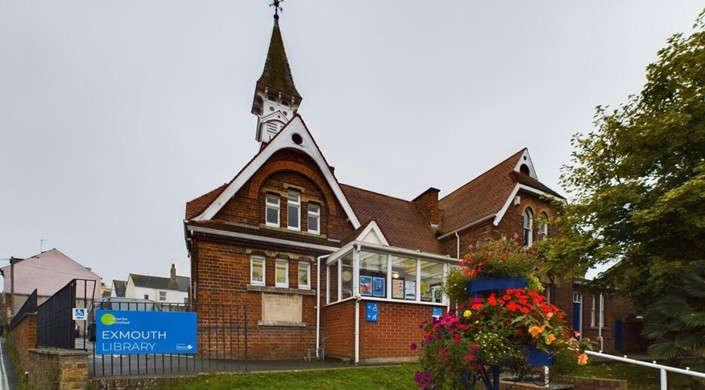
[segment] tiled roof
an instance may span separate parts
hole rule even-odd
[[[186,203],[186,207],[185,216],[186,219],[191,219],[201,214],[228,186],[228,183],[225,183],[217,188],[205,194]]]
[[[512,172],[516,180],[520,183],[537,189],[561,199],[565,199],[563,196],[537,180],[531,177],[517,172]]]
[[[134,274],[130,274],[130,277],[136,287],[167,290],[174,290],[182,292],[189,292],[190,277],[178,276],[177,275],[175,281],[167,277],[157,277],[145,275]]]
[[[497,165],[439,200],[439,207],[441,211],[441,229],[446,233],[450,232],[465,225],[499,212],[511,193],[517,182],[513,170],[525,149],[522,149]]]
[[[283,42],[280,29],[276,21],[273,29],[268,52],[263,72],[257,83],[267,87],[275,89],[279,92],[301,99],[301,97],[296,89],[290,69]]]
[[[126,281],[118,280],[113,280],[113,286],[116,298],[117,297],[125,297],[126,286],[127,282]]]
[[[340,184],[342,190],[362,224],[366,225],[371,220],[375,221],[391,246],[438,254],[446,254],[436,237],[434,231],[429,225],[420,209],[415,203],[365,190],[347,185]]]

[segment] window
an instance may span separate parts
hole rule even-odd
[[[533,219],[533,212],[531,208],[527,208],[524,213],[523,218],[524,243],[525,246],[531,246],[533,242],[533,235],[532,231]]]
[[[262,257],[251,257],[251,284],[254,285],[265,286],[265,259]]]
[[[287,227],[292,230],[300,230],[300,193],[296,191],[289,191],[287,201]]]
[[[144,294],[144,299],[149,299],[149,295],[148,294]]]
[[[327,297],[328,303],[334,302],[338,301],[338,293],[339,289],[338,285],[339,277],[339,266],[340,260],[336,260],[328,266],[327,272],[327,276],[326,280],[328,281]]]
[[[442,289],[444,273],[443,270],[443,264],[435,262],[423,260],[420,260],[420,300],[426,302],[442,303],[443,299]]]
[[[538,239],[540,240],[548,236],[549,229],[548,222],[548,216],[546,212],[542,212],[540,215],[539,220],[539,229],[537,233],[538,235]]]
[[[595,327],[596,325],[596,315],[595,317],[596,311],[596,298],[593,294],[592,299],[590,317],[590,325],[591,327]]]
[[[166,301],[167,297],[167,292],[165,291],[159,291],[159,301]]]
[[[392,256],[392,287],[391,285],[392,291],[391,295],[393,299],[402,299],[415,301],[417,298],[416,288],[417,278],[417,259]]]
[[[311,267],[311,263],[302,261],[298,262],[298,289],[304,289],[309,290],[311,287],[310,281]]]
[[[280,259],[276,259],[275,276],[275,286],[279,288],[289,288],[288,268],[289,270],[288,264],[289,266],[288,260]]]
[[[279,227],[280,225],[279,215],[280,207],[280,196],[273,194],[266,194],[266,225],[269,226]]]
[[[383,298],[387,298],[387,255],[361,251],[359,254],[360,261],[359,280],[360,295],[364,296],[369,296]]]
[[[308,203],[308,233],[320,234],[320,205],[313,203]]]

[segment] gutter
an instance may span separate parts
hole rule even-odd
[[[479,219],[462,226],[452,231],[442,235],[437,238],[441,240],[457,233],[468,228],[485,221],[489,219],[493,218],[497,215],[495,214],[490,214]]]

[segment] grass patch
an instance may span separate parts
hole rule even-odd
[[[412,389],[417,387],[413,377],[419,366],[414,364],[395,366],[371,367],[362,367],[305,371],[269,372],[264,372],[244,374],[229,374],[205,375],[166,389],[175,389],[194,390],[198,389],[223,390],[237,388],[275,389],[315,389],[319,390],[348,389],[358,390],[362,388],[375,389],[379,388],[390,389]]]

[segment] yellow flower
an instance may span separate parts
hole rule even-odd
[[[463,314],[463,317],[467,319],[468,318],[472,315],[472,312],[469,310],[465,310]]]
[[[556,336],[554,334],[550,334],[548,335],[548,339],[546,343],[548,345],[550,345],[556,338]]]
[[[578,356],[578,365],[583,365],[587,364],[588,360],[588,358],[587,354],[583,353]]]
[[[544,329],[544,327],[533,326],[529,328],[529,332],[535,339]]]

